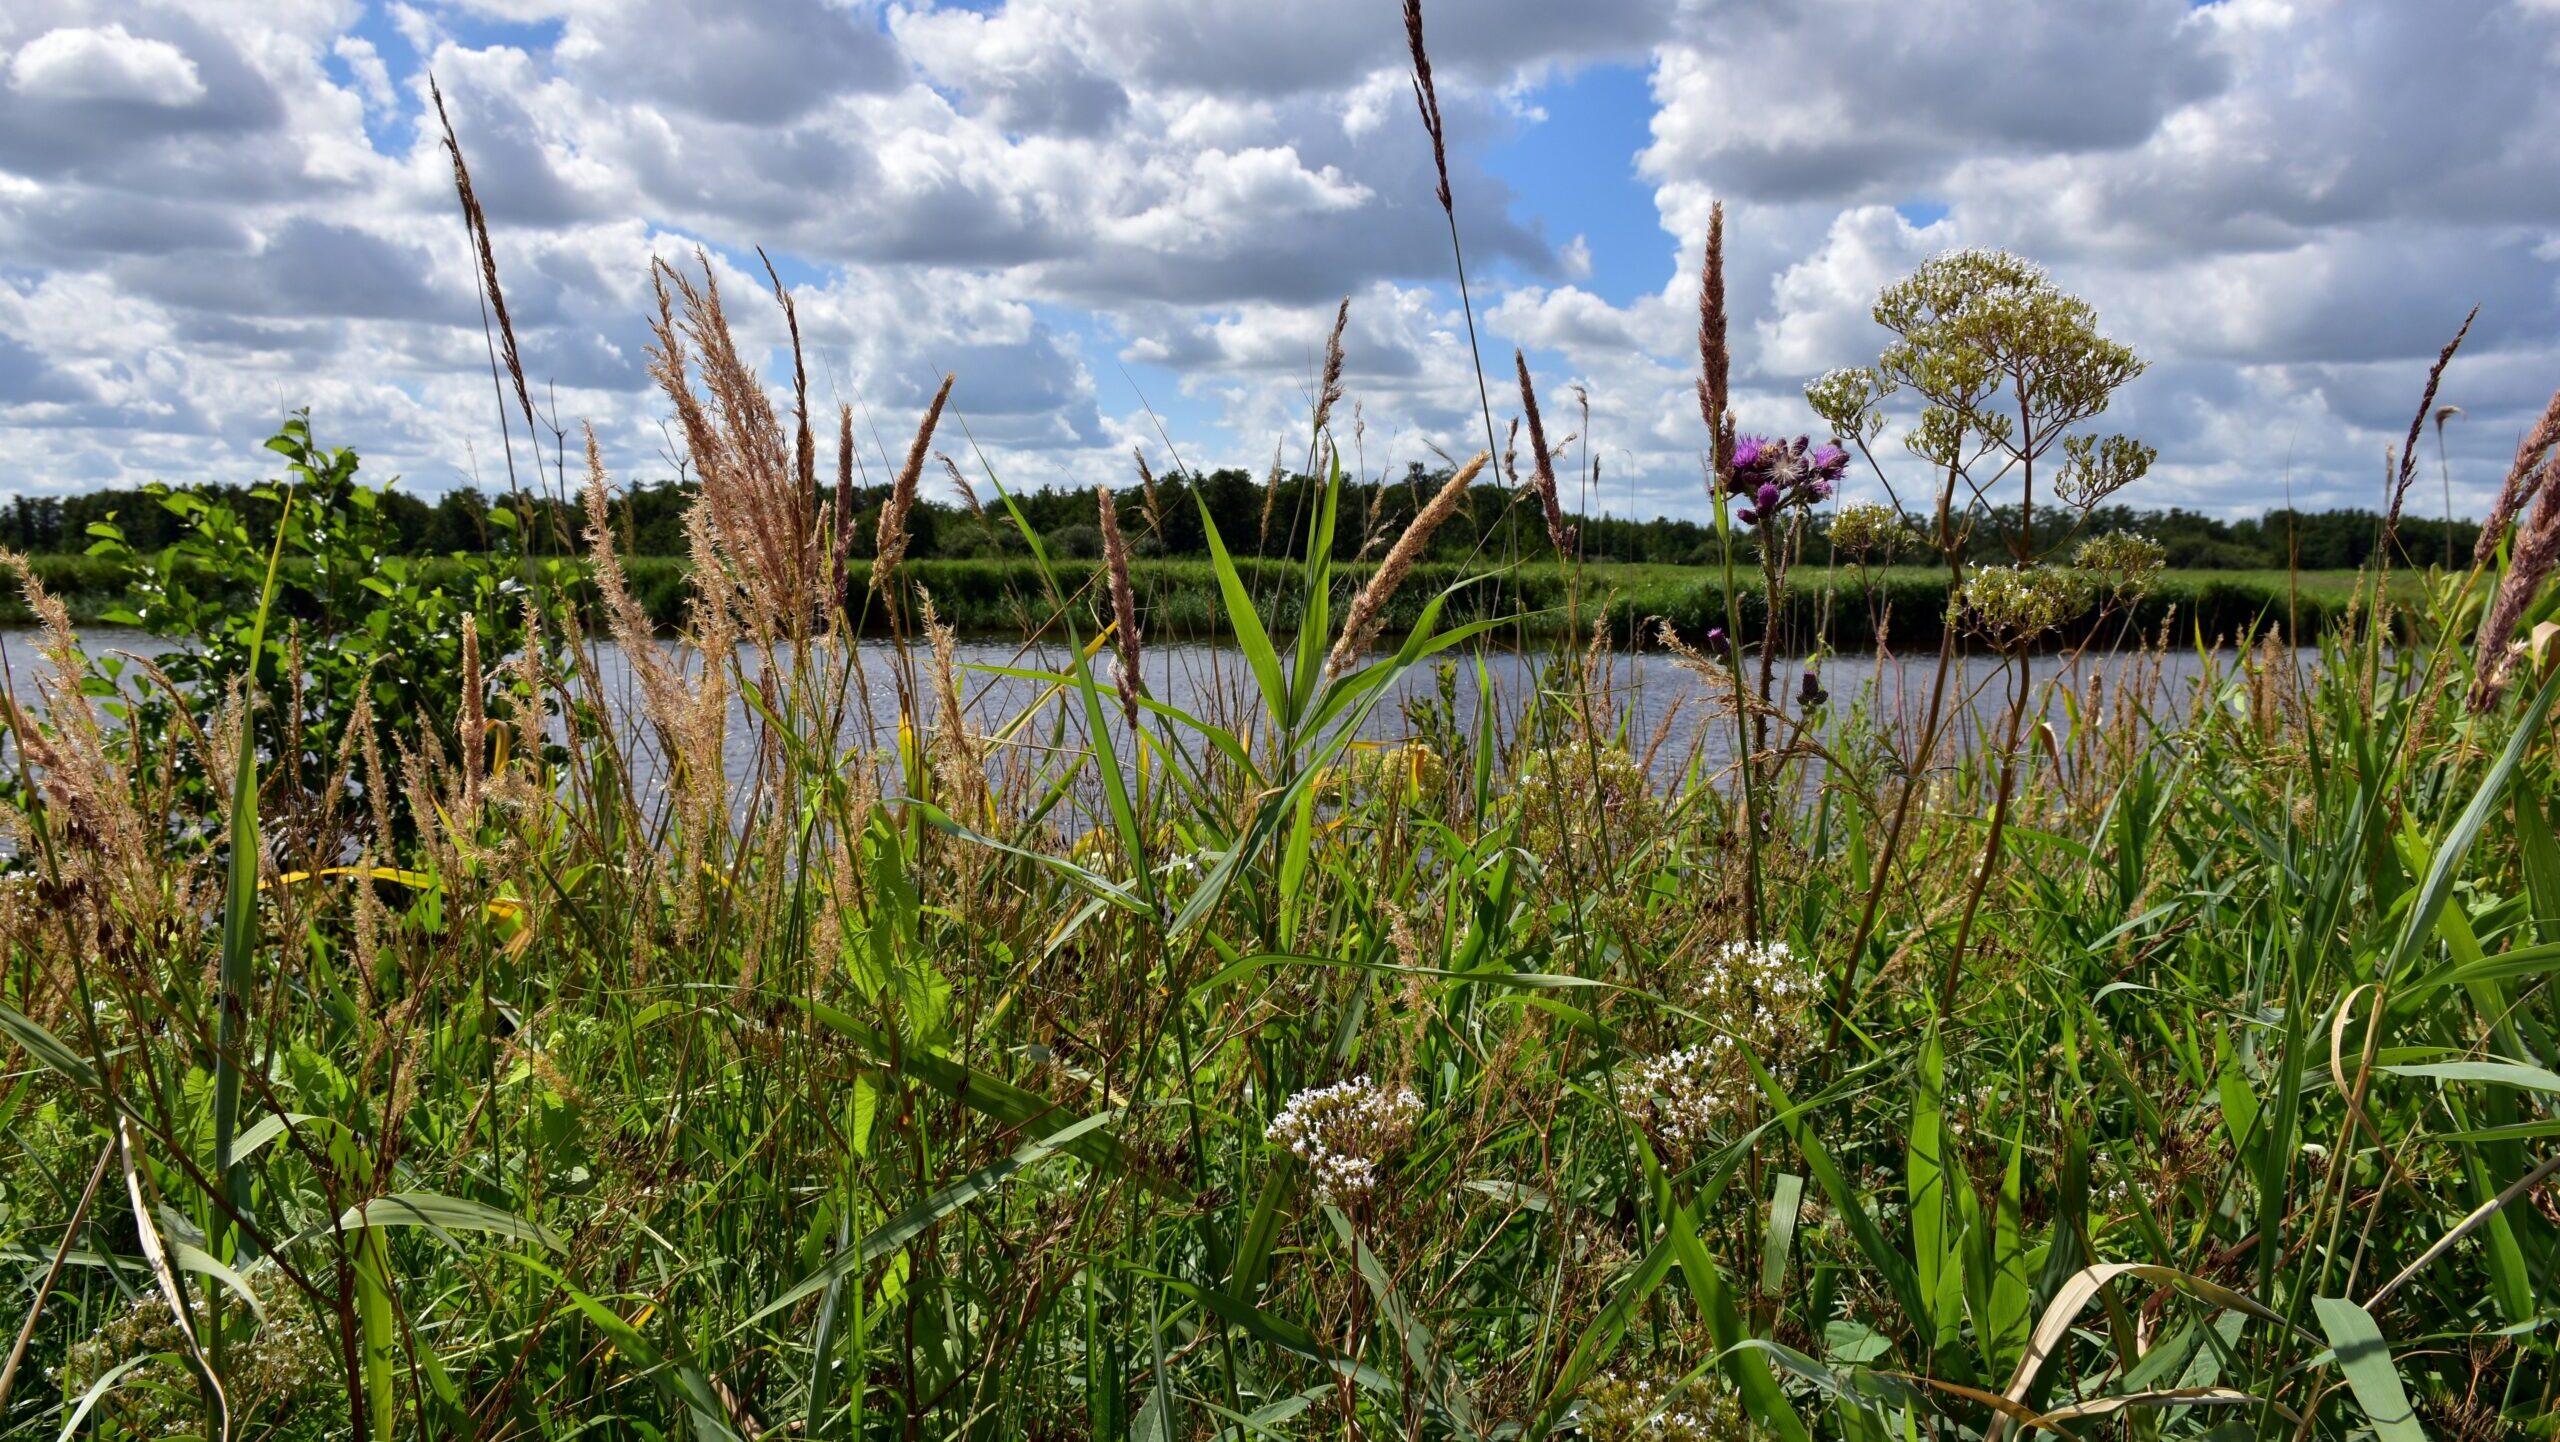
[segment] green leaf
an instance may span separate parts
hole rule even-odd
[[[2543,1068],[2510,1061],[2477,1060],[2440,1063],[2376,1066],[2376,1070],[2389,1075],[2450,1081],[2474,1081],[2538,1092],[2560,1093],[2560,1075]]]
[[[1778,1432],[1782,1442],[1806,1442],[1810,1435],[1771,1373],[1766,1355],[1745,1345],[1753,1341],[1733,1301],[1722,1272],[1699,1239],[1691,1210],[1683,1206],[1669,1218],[1667,1242],[1681,1269],[1695,1303],[1721,1353],[1720,1364],[1755,1421]]]
[[[564,1241],[540,1224],[476,1201],[428,1192],[400,1192],[377,1197],[349,1208],[338,1220],[338,1226],[345,1231],[415,1225],[441,1234],[462,1231],[491,1233],[534,1244],[561,1254],[568,1250]],[[459,1243],[447,1236],[442,1239],[459,1248]]]
[[[354,1249],[353,1269],[356,1279],[356,1302],[361,1331],[360,1364],[370,1433],[376,1442],[392,1442],[398,1423],[396,1393],[399,1359],[392,1299],[394,1288],[384,1231],[376,1225],[360,1231]]]
[[[1261,692],[1267,712],[1275,725],[1282,723],[1287,707],[1287,692],[1277,651],[1262,625],[1251,598],[1213,520],[1204,496],[1195,493],[1213,569],[1224,602],[1227,619]]]
[[[1753,1059],[1750,1066],[1776,1110],[1781,1124],[1796,1147],[1815,1183],[1846,1223],[1861,1252],[1879,1272],[1913,1330],[1924,1330],[1932,1312],[1908,1260],[1892,1247],[1860,1194],[1848,1181],[1814,1133],[1798,1105],[1791,1100],[1779,1082]]]
[[[125,1376],[150,1363],[164,1361],[183,1361],[182,1355],[172,1352],[156,1352],[144,1354],[125,1360],[103,1374],[83,1393],[58,1435],[58,1442],[71,1442],[79,1434],[81,1425],[92,1410]]]
[[[1400,1340],[1408,1361],[1437,1408],[1462,1435],[1482,1436],[1482,1421],[1458,1371],[1442,1354],[1436,1335],[1408,1308],[1388,1271],[1339,1210],[1329,1205],[1323,1210],[1338,1238],[1352,1251],[1355,1267],[1376,1302],[1379,1324]]]
[[[2343,1298],[2314,1297],[2313,1308],[2332,1345],[2337,1363],[2379,1442],[2426,1442],[2427,1435],[2408,1399],[2386,1341],[2374,1319],[2358,1304]]]
[[[729,1414],[698,1367],[682,1357],[666,1354],[605,1303],[569,1282],[562,1274],[521,1253],[496,1254],[552,1280],[580,1313],[603,1334],[616,1349],[640,1364],[659,1388],[685,1407],[699,1442],[743,1442],[728,1418]]]
[[[1780,1173],[1775,1180],[1765,1234],[1759,1288],[1763,1297],[1782,1298],[1793,1238],[1797,1226],[1805,1182],[1802,1176],[1792,1173]]]
[[[36,1022],[10,1007],[0,1004],[0,1031],[4,1031],[37,1061],[86,1089],[95,1090],[100,1086],[96,1073],[85,1060]]]
[[[2380,975],[2386,982],[2402,977],[2436,929],[2436,915],[2450,896],[2459,868],[2534,743],[2542,737],[2544,720],[2560,694],[2560,672],[2556,672],[2542,686],[2519,719],[2508,741],[2441,843],[2437,845],[2405,924]]]
[[[2518,788],[2513,801],[2520,858],[2532,906],[2534,938],[2545,943],[2560,941],[2560,839],[2556,839],[2545,810],[2530,788]]]
[[[1188,1189],[1144,1166],[1116,1137],[1095,1131],[1095,1124],[1113,1112],[1079,1119],[1057,1101],[920,1048],[892,1049],[880,1035],[848,1013],[824,1004],[795,998],[791,1001],[829,1028],[860,1043],[876,1057],[897,1059],[880,1064],[999,1122],[1059,1142],[1061,1150],[1101,1169],[1129,1174],[1159,1196],[1188,1197]]]
[[[1918,1069],[1913,1082],[1911,1131],[1906,1143],[1906,1179],[1918,1289],[1929,1311],[1931,1348],[1952,1345],[1960,1327],[1961,1253],[1948,1235],[1943,1087],[1943,1043],[1934,1026],[1923,1039]]]

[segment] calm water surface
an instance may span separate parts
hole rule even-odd
[[[1612,721],[1666,781],[1696,760],[1716,768],[1731,756],[1733,720],[1716,714],[1714,686],[1674,655],[1652,651],[1610,658],[1606,697]],[[1065,649],[972,639],[957,647],[971,729],[992,731],[1030,707],[1041,713],[1014,733],[1021,746],[1047,746],[1062,712],[1068,746],[1085,739],[1081,708],[1050,683],[997,674],[991,668],[1055,670],[1066,662]],[[2227,679],[2234,658],[2228,652],[2206,658],[2189,649],[2147,659],[2119,653],[2037,657],[2037,687],[2061,675],[2084,707],[2094,692],[2112,706],[2127,687],[2139,690],[2154,716],[2184,716],[2209,666]],[[1867,653],[1825,657],[1814,670],[1829,696],[1812,729],[1827,734],[1855,711],[1916,737],[1936,675],[1937,655],[1885,656]],[[1259,711],[1250,669],[1234,647],[1212,644],[1170,644],[1148,647],[1141,668],[1150,695],[1213,723],[1238,726]],[[1472,731],[1489,699],[1499,733],[1507,736],[1536,693],[1552,652],[1443,653],[1458,664],[1453,706],[1460,724]],[[888,641],[864,641],[860,666],[869,704],[851,698],[839,752],[893,747],[899,696],[897,651]],[[1965,745],[2007,707],[2010,677],[1988,657],[1962,660],[1950,693],[1954,740]],[[630,665],[609,644],[597,656],[608,708],[635,743],[643,778],[660,769],[644,730],[631,724],[641,707]],[[1410,673],[1365,716],[1360,732],[1366,740],[1398,740],[1411,734],[1407,704],[1438,695],[1439,681],[1428,661]],[[0,663],[22,695],[45,666],[34,631],[0,630]],[[80,634],[92,658],[118,651],[152,657],[178,648],[171,643],[130,628],[92,627]],[[733,703],[726,758],[733,779],[751,770],[755,743],[745,704]],[[1776,687],[1792,725],[1805,666],[1788,660],[1776,668]],[[2046,694],[2046,714],[2060,730],[2068,711],[2062,697]],[[1097,681],[1109,688],[1113,664],[1107,656],[1095,662]],[[929,657],[919,649],[912,659],[920,677]],[[2296,665],[2309,666],[2316,652],[2296,651]]]

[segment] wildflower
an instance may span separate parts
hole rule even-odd
[[[1632,1084],[1642,1095],[1650,1132],[1670,1150],[1686,1155],[1710,1144],[1722,1118],[1739,1108],[1748,1094],[1731,1061],[1733,1054],[1721,1040],[1713,1040],[1641,1061],[1633,1069]]]
[[[1807,385],[1804,392],[1809,407],[1836,433],[1870,441],[1881,431],[1886,419],[1878,403],[1898,387],[1870,368],[1849,368],[1830,371]]]
[[[1886,557],[1914,538],[1895,507],[1880,503],[1860,503],[1841,507],[1832,519],[1829,529],[1829,541],[1834,552],[1863,560],[1871,556]]]
[[[2152,539],[2134,533],[2118,532],[2091,538],[2075,551],[2073,567],[2109,578],[2117,595],[2134,595],[2146,588],[2151,577],[2165,566],[2166,549]]]
[[[1374,1188],[1381,1163],[1408,1141],[1423,1108],[1419,1098],[1409,1087],[1386,1091],[1364,1075],[1332,1085],[1298,1092],[1289,1099],[1267,1129],[1266,1139],[1283,1146],[1312,1170],[1319,1200],[1338,1206]]]
[[[1594,1442],[1741,1442],[1759,1436],[1731,1389],[1705,1375],[1670,1383],[1641,1378],[1625,1380],[1613,1377],[1601,1379],[1583,1392],[1575,1425]]]
[[[2080,614],[2087,600],[2076,576],[2047,567],[1980,567],[1962,584],[1951,606],[1951,619],[1963,620],[1989,639],[2005,644],[2022,644]]]
[[[1829,694],[1821,683],[1818,670],[1809,666],[1803,670],[1799,692],[1797,697],[1800,709],[1810,711],[1825,705],[1829,699]]]
[[[1768,526],[1783,508],[1808,505],[1829,498],[1848,463],[1848,454],[1835,441],[1813,449],[1809,437],[1799,436],[1792,443],[1748,435],[1737,439],[1728,493],[1752,501],[1737,514],[1746,525]]]
[[[1700,1013],[1714,1020],[1732,1038],[1766,1061],[1800,1046],[1811,1034],[1807,1016],[1818,990],[1810,969],[1784,941],[1753,942],[1727,941],[1697,985],[1693,999]]]
[[[2056,496],[2065,503],[2087,512],[2110,496],[2144,477],[2156,456],[2156,449],[2121,434],[2100,438],[2081,434],[2064,440],[2065,465],[2055,484]]]
[[[1784,942],[1730,941],[1717,950],[1694,988],[1690,1002],[1719,1032],[1710,1040],[1641,1062],[1633,1069],[1632,1082],[1645,1095],[1648,1130],[1670,1151],[1692,1155],[1711,1141],[1725,1118],[1746,1106],[1759,1090],[1749,1062],[1773,1065],[1783,1058],[1802,1054],[1816,1036],[1810,1017],[1818,988],[1810,971]]]

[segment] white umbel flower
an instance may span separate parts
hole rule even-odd
[[[1331,1085],[1302,1091],[1291,1096],[1267,1129],[1266,1138],[1286,1148],[1312,1171],[1319,1200],[1337,1205],[1369,1192],[1376,1183],[1382,1164],[1409,1139],[1422,1110],[1421,1098],[1409,1088],[1376,1088],[1365,1075]]]

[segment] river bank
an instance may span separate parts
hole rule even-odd
[[[1432,597],[1447,590],[1443,624],[1519,614],[1534,633],[1583,635],[1602,617],[1617,644],[1650,645],[1662,619],[1691,639],[1727,624],[1721,574],[1709,568],[1592,563],[1569,575],[1550,566],[1494,567],[1435,562],[1418,567],[1387,610],[1388,631],[1408,629]],[[2218,639],[2267,628],[2305,636],[2347,620],[2357,579],[2353,572],[2171,571],[2130,608],[2091,606],[2079,626],[2152,632],[2175,618],[2180,631]],[[1934,646],[1943,629],[1948,584],[1944,572],[1921,567],[1807,568],[1789,578],[1779,633],[1827,636],[1833,645]],[[910,561],[906,573],[931,595],[940,618],[967,634],[1015,636],[1048,629],[1064,604],[1078,607],[1077,625],[1092,628],[1100,561],[1055,562],[1057,591],[1028,559]],[[1150,638],[1199,639],[1224,634],[1224,603],[1209,562],[1155,559],[1134,562],[1131,579]],[[105,558],[44,554],[29,559],[37,574],[83,625],[128,621],[131,604],[121,571]],[[1283,634],[1301,611],[1301,569],[1296,563],[1239,558],[1238,566],[1266,627]],[[673,558],[631,558],[624,563],[632,590],[657,624],[672,628],[682,623],[689,566]],[[855,564],[856,617],[867,634],[888,634],[897,624],[867,589],[867,566]],[[1754,572],[1742,573],[1735,607],[1750,634],[1761,634],[1764,605]],[[23,624],[31,619],[13,586],[0,601],[0,624]],[[417,557],[431,583],[441,571],[459,577],[472,560]],[[1348,592],[1366,580],[1367,565],[1338,567],[1334,585]],[[556,562],[576,578],[569,583],[585,590],[583,566]],[[2394,595],[2414,595],[2414,580],[2404,578]]]

